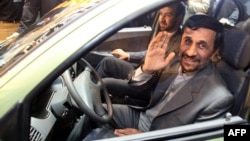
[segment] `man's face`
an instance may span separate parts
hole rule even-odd
[[[182,37],[181,41],[180,50],[181,64],[183,72],[194,72],[199,70],[205,66],[206,66],[209,61],[211,56],[213,55],[214,49],[214,43],[216,35],[216,34],[217,33],[212,30],[205,28],[201,28],[194,30],[193,30],[189,28],[185,28]]]
[[[177,24],[177,19],[181,16],[177,17],[176,16],[176,5],[172,5],[172,6],[165,7],[160,9],[159,22],[160,29],[163,31],[166,31],[171,32],[176,31],[176,29],[180,26],[178,21],[178,23]]]

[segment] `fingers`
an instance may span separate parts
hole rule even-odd
[[[120,136],[129,135],[141,133],[141,131],[137,129],[131,128],[127,128],[123,129],[115,129],[114,132],[115,135]]]
[[[172,61],[175,56],[175,54],[176,53],[172,52],[166,57],[165,62],[167,64],[168,64]]]
[[[121,131],[123,130],[115,129],[114,132],[114,134],[118,136],[122,136],[127,135]]]
[[[115,54],[116,54],[122,51],[120,50],[122,49],[115,49],[111,52]]]
[[[168,34],[164,31],[160,32],[159,32],[156,37],[153,38],[149,45],[148,49],[151,50],[157,48],[162,48],[166,49],[167,47],[168,42],[169,38],[167,35]]]
[[[149,47],[148,45],[148,50],[151,50],[157,47],[157,41],[158,43],[157,38],[153,38],[150,42]]]
[[[116,49],[111,52],[113,55],[120,56],[124,54],[125,52],[121,49]]]

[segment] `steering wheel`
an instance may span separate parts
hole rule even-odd
[[[101,123],[107,123],[112,119],[113,113],[112,104],[105,86],[104,85],[101,78],[100,77],[95,70],[86,60],[82,59],[78,62],[83,68],[83,72],[78,75],[74,81],[73,82],[68,69],[62,74],[62,75],[65,81],[65,85],[66,85],[71,96],[73,100],[81,111],[94,120]],[[101,95],[101,94],[103,94],[107,107],[107,113],[102,104]]]

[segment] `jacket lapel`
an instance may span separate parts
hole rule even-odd
[[[186,84],[183,88],[182,87],[173,98],[168,102],[167,103],[160,112],[158,116],[162,115],[163,114],[167,113],[176,109],[183,106],[192,101],[193,97],[192,99],[191,89],[190,85],[188,85]]]
[[[149,107],[152,107],[153,106],[160,101],[160,100],[163,96],[167,90],[169,86],[172,81],[176,76],[177,74],[172,75],[169,77],[167,78],[169,79],[164,79],[166,76],[166,74],[164,75],[165,77],[161,77],[158,82],[158,85],[156,86],[154,92],[153,90],[153,95],[150,102]]]
[[[211,72],[211,62],[208,67],[206,67],[202,70],[196,74],[196,76],[190,79],[189,82],[186,83],[176,94],[164,107],[160,112],[158,116],[162,115],[163,114],[167,113],[185,105],[189,103],[193,100],[194,96],[192,95],[196,94],[199,94],[204,82],[207,78],[209,72]]]

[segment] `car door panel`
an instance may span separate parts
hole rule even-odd
[[[101,59],[107,56],[114,56],[110,53],[115,49],[122,49],[127,52],[137,52],[142,51],[147,49],[147,46],[149,42],[149,40],[151,36],[152,28],[148,26],[143,26],[145,27],[140,27],[124,28],[119,31],[115,34],[109,38],[101,44],[97,46],[95,50],[91,51],[88,55],[86,55],[85,59],[89,61],[92,65],[92,66],[96,66]]]

